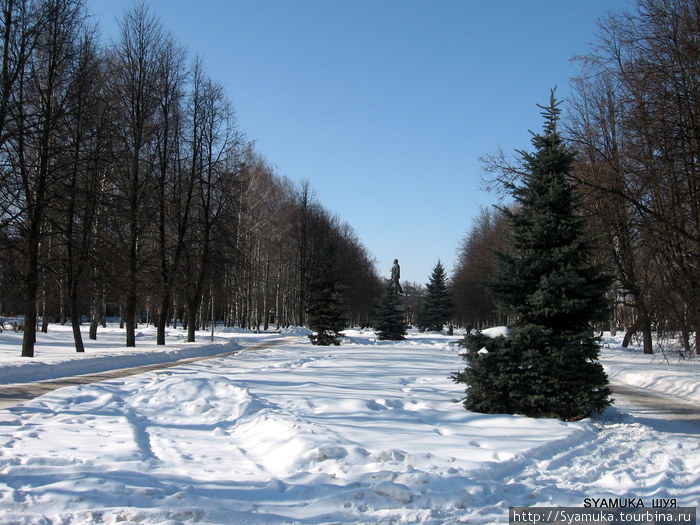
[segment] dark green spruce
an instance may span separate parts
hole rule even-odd
[[[402,297],[397,293],[394,284],[390,283],[385,286],[384,294],[378,299],[374,316],[374,329],[379,340],[391,340],[396,341],[405,339],[406,329],[404,318],[404,313],[401,308]]]
[[[346,326],[346,319],[343,301],[343,297],[339,279],[335,271],[335,248],[330,240],[323,248],[323,257],[318,274],[310,286],[307,312],[308,326],[314,333],[309,336],[313,344],[326,346],[333,345],[340,345],[341,332]]]
[[[417,323],[418,328],[422,331],[441,331],[445,324],[450,321],[454,313],[454,304],[452,300],[450,291],[447,284],[447,276],[442,264],[439,260],[432,272],[429,283],[425,286],[427,291]]]
[[[479,412],[521,414],[536,417],[553,417],[568,420],[597,415],[611,403],[606,374],[598,361],[599,347],[592,325],[607,315],[605,295],[609,282],[591,262],[591,241],[586,237],[584,220],[577,212],[577,200],[568,179],[575,158],[556,129],[560,111],[553,91],[549,106],[542,107],[545,120],[544,132],[533,136],[534,153],[522,153],[524,170],[520,184],[511,184],[508,188],[516,202],[511,211],[505,210],[512,226],[511,250],[510,254],[499,254],[500,270],[490,286],[499,307],[512,323],[510,337],[490,339],[481,335],[467,336],[462,343],[466,348],[467,369],[454,375],[455,381],[467,384],[466,409]]]

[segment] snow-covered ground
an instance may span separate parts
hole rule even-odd
[[[675,354],[660,352],[651,356],[643,354],[639,346],[634,346],[626,349],[621,347],[622,334],[612,338],[607,334],[602,340],[601,359],[610,380],[644,388],[660,393],[687,400],[700,404],[700,361],[697,357],[689,361],[683,361]]]
[[[652,498],[675,498],[678,506],[700,505],[700,442],[696,426],[663,427],[636,413],[634,405],[617,405],[595,420],[572,423],[512,416],[474,414],[462,408],[463,387],[452,382],[449,374],[464,367],[455,338],[412,332],[405,342],[378,342],[369,331],[349,331],[342,347],[313,347],[303,337],[266,349],[231,355],[99,383],[62,388],[16,407],[0,410],[0,523],[36,524],[57,523],[274,523],[508,523],[508,506],[582,506],[585,498],[640,498],[650,506]],[[238,350],[256,342],[280,339],[280,335],[218,332],[213,343],[201,332],[199,344],[184,344],[181,332],[172,330],[165,350],[155,348],[152,328],[141,330],[137,349],[122,349],[123,334],[113,327],[100,332],[98,342],[87,341],[86,355],[71,352],[69,328],[51,327],[49,334],[39,334],[36,358],[19,358],[19,334],[0,333],[0,386],[7,384],[166,360]],[[639,353],[622,349],[610,338],[602,359],[613,379],[647,386],[698,402],[700,363],[653,361]]]

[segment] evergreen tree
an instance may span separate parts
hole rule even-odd
[[[467,396],[463,404],[467,409],[475,412],[488,413],[516,413],[517,409],[509,395],[511,388],[509,381],[516,377],[511,371],[511,363],[518,361],[514,349],[511,345],[507,345],[504,337],[491,338],[480,333],[467,335],[460,344],[467,347],[467,353],[463,354],[468,363],[464,371],[453,374],[454,382],[468,384]]]
[[[418,320],[417,325],[421,331],[441,331],[445,323],[452,318],[454,311],[454,306],[447,283],[446,273],[442,264],[439,260],[431,274],[430,281],[426,286],[427,293]]]
[[[590,242],[584,234],[584,220],[576,214],[577,202],[567,177],[572,168],[573,155],[565,146],[557,130],[560,109],[552,91],[549,107],[542,107],[545,120],[544,133],[533,136],[534,154],[522,153],[525,170],[521,185],[510,184],[508,188],[516,201],[515,211],[505,211],[512,225],[512,254],[500,254],[500,270],[491,287],[499,307],[514,323],[509,337],[489,340],[481,335],[465,337],[467,369],[453,378],[469,385],[465,406],[470,410],[492,413],[518,413],[530,416],[572,419],[594,415],[603,411],[610,404],[606,373],[598,362],[599,345],[591,324],[603,319],[606,313],[605,291],[609,283],[590,262]]]
[[[343,309],[342,293],[339,281],[334,271],[334,248],[330,240],[323,249],[324,254],[317,279],[311,284],[307,310],[308,326],[314,333],[308,336],[314,345],[340,345],[341,332],[346,326],[346,321]]]
[[[389,283],[385,288],[384,294],[377,302],[374,319],[374,329],[378,336],[378,340],[404,340],[406,333],[404,315],[400,307],[401,296],[397,294],[393,284]]]

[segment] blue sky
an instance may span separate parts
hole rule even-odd
[[[570,58],[587,52],[596,30],[596,20],[608,12],[630,9],[629,0],[144,0],[165,26],[191,53],[201,55],[210,76],[226,86],[241,128],[278,172],[294,181],[309,180],[319,202],[352,226],[377,263],[379,273],[388,278],[393,258],[400,259],[403,279],[425,284],[439,259],[451,275],[458,246],[481,207],[496,204],[498,197],[480,190],[482,168],[478,159],[501,148],[507,152],[530,147],[530,130],[540,130],[542,122],[536,103],[546,103],[554,85],[560,98],[567,98],[569,80],[577,71]],[[88,0],[89,11],[98,19],[107,39],[111,36],[123,11],[135,4],[130,0]]]

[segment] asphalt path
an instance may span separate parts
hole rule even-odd
[[[155,370],[164,369],[205,360],[237,355],[242,352],[260,350],[273,347],[297,339],[296,337],[286,337],[278,339],[267,340],[234,350],[218,354],[188,358],[170,362],[145,365],[134,367],[109,370],[101,372],[27,383],[7,385],[0,385],[0,409],[16,406],[57,389],[65,387],[92,383],[140,374]]]
[[[650,426],[655,429],[664,432],[682,433],[700,435],[700,406],[694,402],[654,392],[650,390],[621,383],[614,383],[609,386],[613,393],[614,405],[628,413],[638,422]]]

